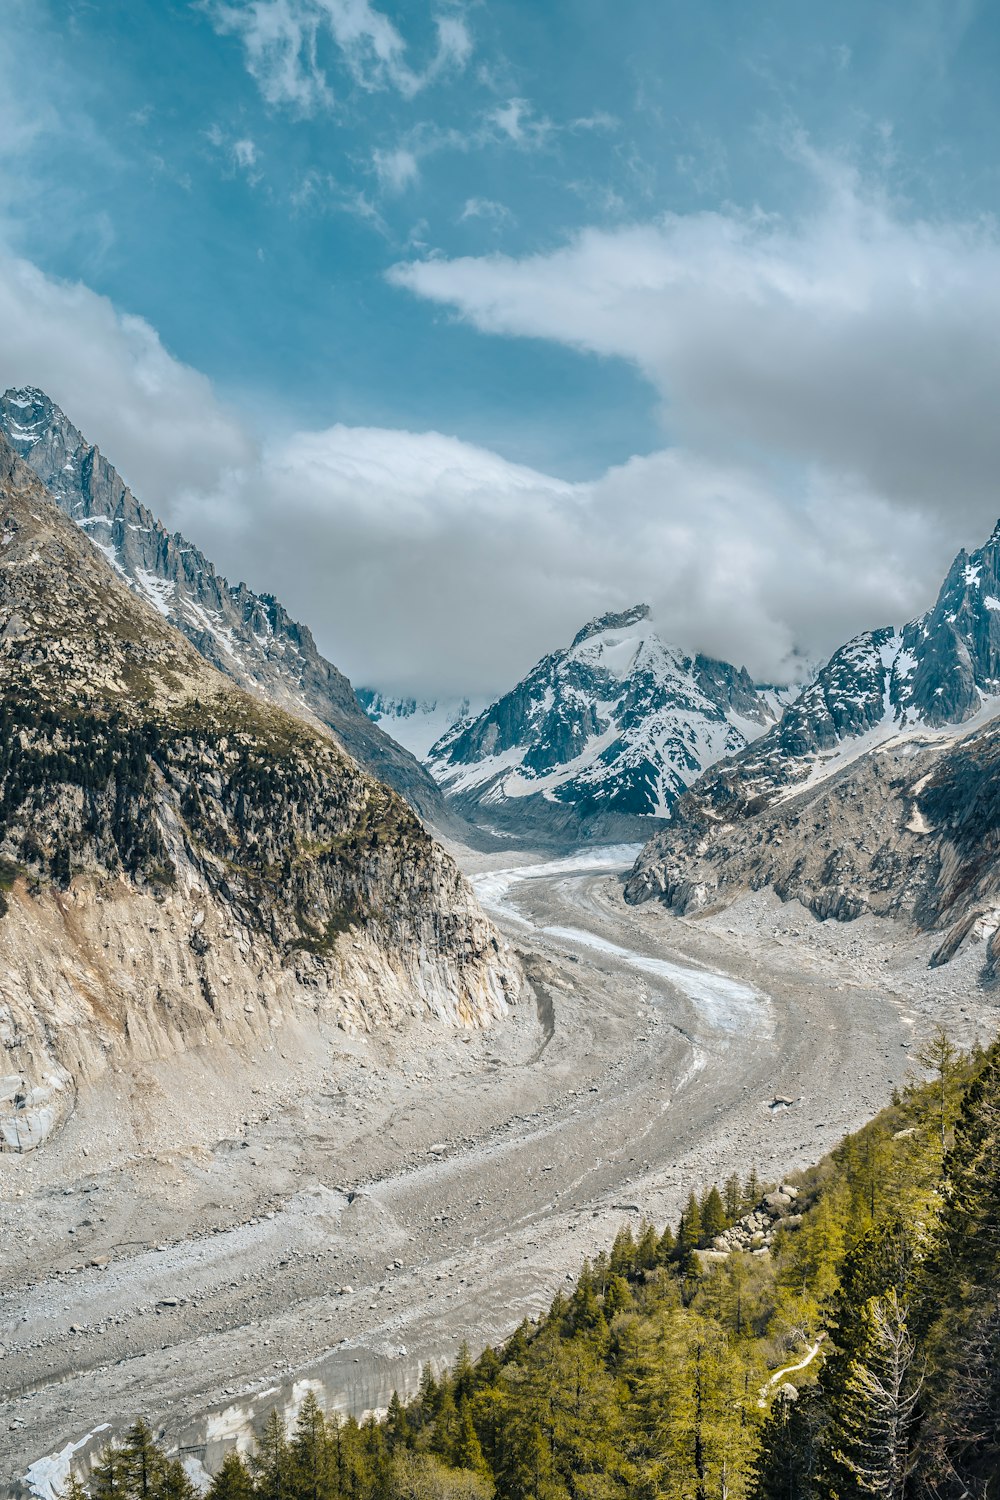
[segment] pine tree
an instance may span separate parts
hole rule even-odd
[[[467,1342],[463,1341],[460,1347],[452,1375],[452,1381],[455,1399],[457,1403],[467,1399],[472,1395],[475,1383],[475,1374]]]
[[[444,1388],[435,1418],[430,1443],[430,1450],[444,1458],[448,1458],[454,1449],[458,1432],[458,1413],[450,1384]]]
[[[689,1264],[693,1250],[699,1246],[702,1236],[701,1210],[693,1190],[689,1196],[688,1202],[680,1220],[677,1238],[677,1251],[683,1267]]]
[[[477,1432],[473,1421],[471,1403],[463,1397],[458,1405],[456,1434],[449,1457],[452,1464],[458,1468],[469,1470],[485,1475],[488,1471]]]
[[[410,1438],[411,1430],[407,1411],[397,1392],[394,1390],[387,1410],[386,1421],[386,1437],[390,1451],[395,1451],[399,1448],[407,1446]]]
[[[162,1477],[157,1482],[156,1488],[153,1492],[154,1500],[200,1500],[199,1493],[178,1460],[166,1464]]]
[[[251,1461],[256,1493],[260,1500],[287,1500],[287,1491],[291,1476],[291,1458],[283,1420],[275,1407],[267,1417]]]
[[[239,1454],[235,1451],[227,1454],[220,1469],[213,1479],[206,1494],[206,1500],[254,1500],[254,1485],[249,1471]]]
[[[847,1369],[843,1387],[836,1402],[831,1447],[831,1467],[834,1475],[843,1475],[858,1493],[880,1500],[902,1500],[907,1473],[909,1438],[921,1383],[914,1370],[915,1344],[908,1326],[906,1307],[892,1288],[884,1296],[869,1298],[862,1311],[863,1338]]]
[[[735,1222],[740,1218],[742,1211],[742,1193],[738,1175],[734,1173],[727,1178],[724,1185],[723,1196],[724,1207],[727,1219],[727,1227]]]
[[[628,1277],[634,1273],[636,1266],[635,1244],[630,1225],[626,1224],[621,1227],[616,1236],[610,1256],[610,1269],[613,1274]]]
[[[297,1500],[331,1500],[335,1492],[335,1461],[327,1430],[324,1416],[314,1392],[309,1390],[301,1405],[289,1447],[289,1468]]]
[[[575,1331],[594,1330],[603,1320],[603,1310],[595,1289],[589,1261],[585,1260],[575,1289],[569,1303],[569,1321],[571,1329]]]
[[[703,1237],[710,1242],[727,1227],[727,1217],[722,1198],[718,1191],[717,1187],[713,1186],[705,1196],[700,1206]]]
[[[154,1500],[167,1472],[168,1465],[165,1456],[154,1440],[151,1430],[143,1420],[139,1418],[129,1430],[122,1448],[125,1472],[129,1489],[135,1500]]]
[[[129,1477],[124,1450],[118,1446],[111,1444],[103,1450],[94,1469],[90,1482],[90,1493],[94,1500],[129,1500]]]
[[[659,1243],[659,1237],[655,1228],[652,1224],[644,1224],[641,1229],[640,1237],[636,1246],[635,1261],[637,1268],[643,1270],[649,1270],[655,1267],[658,1261]]]
[[[932,1035],[917,1053],[917,1060],[921,1066],[935,1075],[934,1086],[934,1107],[936,1118],[936,1125],[942,1157],[946,1149],[948,1133],[954,1121],[961,1092],[960,1083],[962,1071],[958,1049],[953,1046],[944,1028],[938,1025]]]
[[[65,1486],[60,1492],[58,1500],[89,1500],[88,1492],[79,1478],[71,1474]]]

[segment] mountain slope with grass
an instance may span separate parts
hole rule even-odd
[[[0,1137],[6,1149],[25,1150],[42,1142],[71,1111],[79,1089],[93,1084],[111,1068],[223,1043],[247,1049],[269,1046],[280,1027],[364,1029],[422,1016],[450,1025],[484,1025],[500,1016],[520,981],[515,964],[453,864],[398,795],[365,773],[330,735],[231,683],[150,605],[140,599],[52,500],[35,475],[0,437],[0,1038]]]

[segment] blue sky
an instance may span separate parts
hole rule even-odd
[[[363,0],[8,0],[0,25],[0,222],[12,326],[2,376],[42,382],[167,518],[186,525],[226,568],[283,594],[338,662],[362,679],[426,691],[495,690],[590,613],[646,592],[681,643],[746,657],[761,675],[835,645],[844,633],[920,607],[950,551],[991,525],[994,448],[987,400],[997,281],[1000,19],[986,4],[619,0],[385,4]],[[276,545],[274,519],[287,519],[293,491],[297,522]],[[430,592],[400,581],[417,558]],[[453,642],[456,613],[469,620],[461,650]]]

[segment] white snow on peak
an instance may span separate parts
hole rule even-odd
[[[176,593],[176,586],[174,582],[163,579],[143,568],[135,567],[135,583],[137,591],[165,618],[169,618],[171,613],[171,603]]]
[[[970,564],[965,565],[963,576],[964,581],[967,586],[978,585],[982,564]]]
[[[476,800],[485,806],[540,795],[550,801],[586,803],[594,808],[666,819],[678,795],[710,764],[737,751],[766,731],[779,715],[784,690],[771,690],[774,703],[756,694],[725,664],[700,663],[661,640],[644,614],[634,619],[610,616],[603,628],[582,631],[568,648],[543,658],[506,700],[498,700],[470,727],[446,735],[425,756],[428,767],[450,797],[476,792]],[[729,707],[728,692],[748,695],[741,712]]]

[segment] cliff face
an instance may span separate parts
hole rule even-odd
[[[186,637],[206,660],[242,687],[259,692],[296,715],[311,717],[334,732],[348,751],[379,779],[396,788],[420,815],[439,828],[457,823],[429,774],[413,755],[379,729],[363,711],[347,678],[320,654],[308,628],[293,620],[274,596],[255,592],[242,583],[232,587],[197,548],[179,534],[171,533],[137,500],[115,469],[43,392],[29,387],[0,395],[0,433],[41,479],[60,508],[84,530],[123,580]]]
[[[681,802],[677,824],[644,848],[625,888],[626,899],[634,905],[653,896],[681,915],[718,907],[748,891],[770,887],[784,900],[797,899],[817,917],[849,920],[866,913],[895,918],[940,935],[933,962],[946,962],[968,941],[985,941],[982,978],[993,981],[1000,969],[1000,727],[995,721],[970,732],[910,729],[860,753],[820,779],[769,802],[720,801],[714,806],[696,790]]]
[[[353,1031],[423,1013],[453,1025],[484,1025],[501,1015],[520,975],[448,856],[435,844],[400,797],[362,771],[331,737],[226,681],[160,614],[128,589],[75,525],[59,511],[35,476],[0,438],[0,1092],[0,1132],[8,1148],[36,1145],[63,1117],[79,1082],[97,1078],[112,1058],[161,1056],[215,1039],[260,1036],[291,1015],[319,1016]]]

